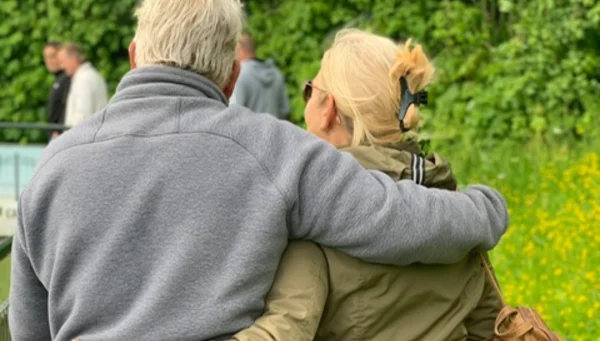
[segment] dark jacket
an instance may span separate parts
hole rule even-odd
[[[70,87],[70,78],[63,72],[61,71],[55,74],[55,80],[51,88],[47,107],[48,115],[48,123],[57,124],[63,124],[65,119],[65,110]],[[50,135],[55,131],[50,131],[49,134]]]

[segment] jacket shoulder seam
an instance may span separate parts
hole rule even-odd
[[[162,134],[149,135],[137,134],[125,134],[102,140],[97,140],[96,138],[97,130],[92,141],[70,146],[57,152],[51,156],[42,164],[39,167],[26,186],[23,190],[22,195],[29,189],[29,185],[33,182],[45,167],[49,163],[56,157],[69,150],[94,144],[95,143],[100,143],[115,140],[126,137],[147,138],[162,137],[172,135],[199,135],[203,134],[216,136],[227,139],[233,142],[254,158],[254,160],[258,163],[269,180],[284,200],[288,209],[291,208],[291,201],[289,196],[285,194],[283,190],[278,186],[274,180],[273,175],[260,159],[245,146],[233,138],[224,134],[207,131],[177,132],[173,132]]]

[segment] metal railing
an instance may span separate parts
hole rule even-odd
[[[31,130],[54,131],[65,131],[71,128],[64,125],[59,124],[43,123],[32,123],[12,122],[0,121],[0,129],[20,129]]]

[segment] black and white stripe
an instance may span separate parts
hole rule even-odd
[[[412,180],[416,183],[420,185],[423,185],[425,178],[425,158],[419,155],[413,154],[412,161]]]

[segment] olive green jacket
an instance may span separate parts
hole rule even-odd
[[[487,279],[478,254],[473,254],[454,265],[413,265],[401,267],[368,263],[349,256],[336,250],[324,248],[309,242],[292,242],[284,254],[271,291],[267,298],[266,312],[250,327],[234,336],[236,341],[380,341],[439,341],[486,340],[492,336],[494,320],[502,307]],[[449,164],[437,155],[423,159],[415,142],[404,142],[391,146],[363,146],[341,149],[352,154],[365,168],[380,170],[396,180],[411,179],[426,186],[454,190],[457,186]]]

